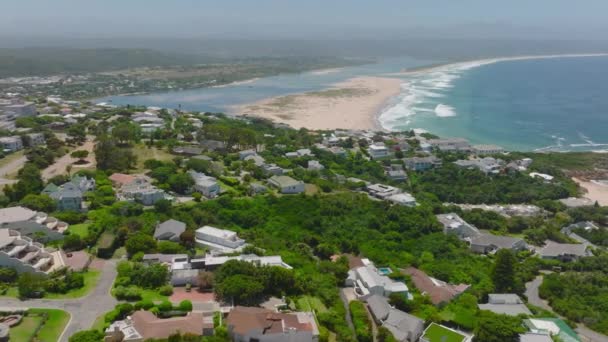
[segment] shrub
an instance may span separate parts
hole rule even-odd
[[[173,294],[173,287],[170,285],[164,285],[159,288],[159,293],[164,296],[169,296]]]
[[[353,301],[349,303],[350,311],[358,341],[362,341],[367,342],[372,341],[371,328],[371,323],[369,320],[366,309],[363,303],[358,301]]]
[[[169,301],[165,300],[156,306],[160,310],[160,312],[164,312],[171,311],[173,308],[172,304]]]
[[[192,311],[193,307],[192,302],[188,300],[184,300],[180,302],[178,306],[178,309],[182,311]]]
[[[122,300],[134,301],[142,299],[141,295],[141,291],[137,288],[132,286],[128,287],[118,286],[120,287],[116,287],[114,291],[114,295],[117,299]]]

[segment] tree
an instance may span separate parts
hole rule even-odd
[[[42,180],[39,168],[34,163],[26,163],[24,167],[20,171],[18,175],[18,183],[10,187],[6,187],[4,191],[7,196],[13,202],[19,201],[27,195],[30,194],[39,194],[43,190],[44,186],[43,180]]]
[[[191,176],[183,172],[178,174],[174,174],[169,177],[168,183],[173,191],[178,192],[176,193],[184,194],[191,190],[192,186],[194,185],[194,181]]]
[[[517,289],[515,277],[515,266],[516,260],[514,254],[508,249],[500,249],[496,254],[496,259],[492,274],[495,290],[498,293],[512,293]]]
[[[136,124],[129,122],[121,122],[114,126],[112,130],[112,137],[116,139],[120,145],[125,145],[131,142],[135,142],[139,140],[141,132],[140,128]]]
[[[168,213],[170,212],[172,207],[172,203],[170,200],[164,199],[159,199],[154,205],[156,211],[160,213]]]
[[[12,283],[16,281],[14,280],[17,280],[18,275],[15,269],[7,267],[0,267],[0,282],[5,283]]]
[[[213,288],[214,284],[214,275],[212,272],[202,271],[198,274],[197,280],[197,284],[199,291],[207,291]]]
[[[522,321],[519,317],[515,317],[506,315],[501,315],[488,311],[481,311],[478,315],[477,324],[474,334],[474,342],[519,342],[519,333],[524,333],[525,329],[522,325]]]
[[[180,302],[178,306],[178,309],[182,311],[192,311],[193,307],[192,302],[189,300],[184,300]]]
[[[77,162],[81,163],[85,162],[84,158],[85,159],[88,157],[89,153],[87,150],[78,150],[73,152],[69,155],[73,158],[78,159],[80,160]]]
[[[75,124],[71,126],[67,129],[66,133],[72,142],[79,145],[85,142],[86,140],[86,127],[82,124]]]
[[[68,251],[75,250],[79,250],[83,248],[84,247],[84,243],[79,235],[75,234],[70,234],[66,236],[65,237],[63,241],[63,248]]]
[[[55,201],[47,195],[43,194],[42,195],[34,194],[27,194],[20,202],[21,205],[33,210],[45,212],[49,213],[54,211],[56,207]]]
[[[97,330],[85,330],[83,331],[79,331],[74,334],[69,338],[69,342],[98,342],[102,340],[103,340],[104,335],[101,331]]]
[[[393,306],[399,310],[406,312],[408,312],[412,311],[412,302],[407,300],[407,299],[403,294],[399,293],[392,293],[389,297],[389,303]]]
[[[44,290],[44,284],[46,277],[40,274],[24,272],[19,276],[17,284],[19,296],[21,298],[38,298],[43,296]]]
[[[153,237],[142,232],[136,232],[128,237],[125,243],[125,247],[130,256],[138,252],[150,253],[155,251],[157,247],[156,241]]]
[[[248,305],[253,306],[261,302],[263,298],[264,286],[258,278],[241,274],[228,277],[221,282],[215,284],[215,292],[219,299],[228,302],[232,302],[236,305]]]
[[[191,230],[187,230],[180,234],[180,240],[181,244],[188,248],[190,248],[194,247],[195,239],[195,233]]]

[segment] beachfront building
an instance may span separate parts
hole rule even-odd
[[[239,251],[245,246],[245,240],[239,238],[237,233],[229,230],[221,229],[209,226],[205,226],[196,230],[195,237],[196,244],[202,247],[206,247],[212,250],[216,250],[227,253],[231,253]]]
[[[369,155],[372,159],[376,159],[385,158],[389,156],[389,151],[385,144],[381,142],[371,144],[368,148],[368,151]]]
[[[218,182],[216,178],[208,176],[203,173],[198,172],[191,170],[187,172],[193,180],[194,184],[193,189],[201,194],[207,198],[213,198],[217,197],[220,193],[221,189]]]
[[[22,273],[26,272],[46,275],[53,271],[65,266],[65,262],[60,251],[49,248],[45,248],[42,244],[35,242],[30,238],[23,236],[16,230],[5,228],[0,228],[0,266],[7,267],[15,269],[18,273]]]
[[[503,169],[504,161],[500,159],[496,159],[491,157],[484,157],[486,158],[469,159],[456,161],[454,164],[461,168],[472,169],[477,169],[486,174],[498,174]]]
[[[447,138],[445,139],[431,139],[426,142],[432,146],[432,147],[437,149],[443,152],[471,152],[471,147],[469,143],[466,139],[460,138]]]
[[[505,151],[502,147],[495,145],[488,144],[484,144],[482,145],[473,145],[472,148],[472,152],[478,155],[488,155],[502,153]]]
[[[425,157],[419,157],[405,158],[404,161],[405,166],[408,170],[417,171],[424,171],[440,166],[442,163],[441,159],[434,156],[429,156]]]

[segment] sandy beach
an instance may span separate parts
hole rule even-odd
[[[608,185],[604,185],[598,182],[592,181],[588,181],[576,178],[571,178],[581,187],[588,191],[582,196],[589,199],[593,201],[598,201],[599,205],[604,206],[608,205]]]
[[[391,98],[399,94],[401,89],[401,81],[393,78],[369,77],[358,77],[334,85],[330,88],[319,91],[284,96],[267,99],[251,104],[235,107],[232,112],[236,114],[254,116],[270,119],[274,121],[287,124],[295,128],[304,128],[320,130],[329,129],[381,129],[375,118]]]

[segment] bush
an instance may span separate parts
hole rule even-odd
[[[69,342],[97,342],[103,340],[104,335],[101,331],[95,330],[87,330],[83,331],[80,331],[74,334],[69,338]]]
[[[173,294],[173,287],[170,285],[164,285],[159,288],[159,293],[164,296],[169,296]]]
[[[114,295],[117,299],[122,300],[134,301],[142,299],[141,292],[137,287],[131,286],[129,287],[119,286],[114,289]]]
[[[137,302],[134,306],[135,310],[141,310],[139,309],[148,310],[155,306],[154,305],[153,301],[149,300],[144,300]]]
[[[372,341],[371,327],[371,323],[368,316],[365,306],[362,302],[358,301],[353,301],[349,303],[350,311],[358,341],[368,342]]]
[[[178,309],[182,311],[188,311],[186,312],[192,311],[193,307],[192,302],[188,300],[184,300],[180,302],[178,306]]]
[[[164,312],[171,311],[173,308],[172,304],[169,301],[165,300],[156,306],[160,310],[160,312]]]
[[[18,275],[15,269],[7,267],[0,267],[0,283],[12,283],[16,281],[18,276]]]

